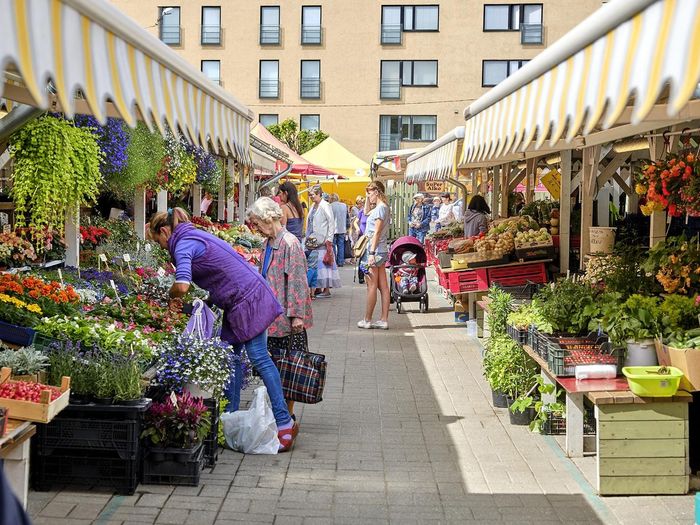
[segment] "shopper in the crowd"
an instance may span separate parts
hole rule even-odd
[[[283,394],[279,373],[269,355],[267,348],[267,328],[284,312],[271,288],[257,270],[252,266],[227,243],[215,236],[194,227],[185,211],[179,207],[165,212],[154,214],[149,226],[149,237],[168,250],[176,268],[175,281],[170,290],[173,308],[181,307],[181,299],[188,291],[192,282],[209,293],[209,300],[224,311],[221,339],[232,344],[238,354],[244,347],[253,366],[261,376],[269,395],[278,430],[281,452],[291,449],[299,428],[290,416]],[[225,394],[229,402],[226,410],[235,411],[239,409],[243,376],[240,363],[233,374],[233,380],[226,389]]]
[[[441,197],[436,196],[432,198],[431,219],[431,226],[430,228],[432,232],[437,231],[441,228],[438,222],[439,212],[441,205]]]
[[[212,204],[214,199],[211,193],[206,191],[204,197],[201,201],[200,206],[200,210],[202,217],[207,215]]]
[[[345,238],[347,234],[347,226],[348,210],[347,205],[340,200],[338,194],[335,193],[330,196],[331,207],[333,214],[335,223],[334,244],[334,253],[336,257],[338,267],[344,266],[345,256]]]
[[[297,188],[292,182],[286,181],[279,186],[279,195],[281,202],[281,208],[283,212],[283,216],[280,223],[291,233],[297,237],[301,241],[303,238],[303,223],[304,211],[298,196]]]
[[[280,223],[284,216],[283,211],[275,202],[268,198],[262,197],[255,202],[247,213],[247,217],[266,238],[263,248],[263,257],[261,263],[261,273],[271,287],[284,311],[268,328],[268,349],[272,356],[280,356],[290,348],[295,349],[305,349],[306,338],[292,335],[302,333],[312,326],[312,313],[311,302],[307,280],[307,267],[306,258],[300,241]],[[287,400],[288,409],[294,419],[294,401]]]
[[[320,292],[311,295],[319,298],[327,298],[331,296],[330,289],[342,287],[334,255],[333,244],[335,229],[335,222],[330,204],[323,199],[323,193],[320,186],[315,186],[309,192],[313,203],[307,218],[305,245],[306,249],[311,252],[308,256],[310,260],[317,258],[316,269],[317,288]]]
[[[452,212],[453,213],[454,221],[461,222],[463,218],[464,208],[464,199],[460,197],[454,201]]]
[[[491,211],[484,198],[480,195],[474,195],[469,202],[467,210],[464,215],[464,233],[465,237],[470,237],[477,236],[488,231],[488,216]]]
[[[524,196],[522,192],[517,192],[515,196],[514,209],[514,215],[518,215],[525,205],[525,200]]]
[[[416,193],[414,196],[414,202],[409,210],[408,219],[409,226],[408,235],[416,238],[422,243],[423,243],[430,226],[432,205],[426,203],[422,193]]]
[[[390,295],[386,272],[386,264],[388,256],[388,232],[390,221],[390,212],[384,186],[380,181],[373,181],[367,187],[365,211],[368,217],[365,233],[369,239],[368,245],[362,258],[361,266],[367,270],[366,280],[368,293],[364,318],[358,322],[358,327],[366,329],[373,328],[388,329],[388,320],[390,300]],[[377,300],[377,291],[381,294],[381,311],[379,320],[373,322],[372,319]]]
[[[350,207],[349,212],[350,217],[351,221],[356,218],[364,207],[364,198],[361,196],[357,196],[354,204]]]
[[[350,226],[350,235],[351,245],[354,247],[357,240],[362,234],[361,225],[360,226],[361,219],[364,213],[364,198],[358,196],[355,201],[355,205],[352,206],[350,213],[351,217]]]
[[[437,224],[439,224],[441,228],[455,221],[456,219],[454,215],[454,204],[452,201],[450,192],[446,192],[441,195],[441,204],[438,215]]]

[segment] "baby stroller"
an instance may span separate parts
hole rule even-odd
[[[418,302],[421,314],[428,311],[429,303],[428,288],[426,274],[427,257],[423,246],[415,237],[405,236],[398,239],[392,244],[388,260],[390,267],[390,290],[392,302],[396,304],[397,313],[402,313],[402,302]]]

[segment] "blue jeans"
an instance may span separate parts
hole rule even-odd
[[[337,266],[344,266],[345,256],[345,234],[334,234],[334,249],[336,260]]]
[[[416,238],[422,243],[424,243],[426,234],[427,232],[423,230],[417,229],[409,226],[408,235]]]
[[[260,375],[267,390],[276,422],[278,426],[288,424],[291,419],[283,393],[279,372],[268,353],[267,342],[267,330],[251,340],[241,344],[233,345],[234,350],[238,355],[244,347],[251,362]],[[229,384],[224,393],[229,403],[225,409],[230,412],[238,410],[240,406],[240,394],[243,380],[240,362],[235,368],[233,380]],[[222,335],[225,340],[223,331]]]

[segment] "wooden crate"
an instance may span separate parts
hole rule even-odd
[[[610,404],[595,405],[598,425],[597,446],[597,469],[598,491],[601,495],[634,495],[686,494],[689,488],[688,437],[688,402],[648,402],[646,403]]]
[[[70,388],[70,377],[63,377],[61,387],[61,395],[53,401],[50,400],[50,391],[47,390],[42,392],[40,403],[29,402],[5,398],[0,398],[0,407],[8,409],[10,417],[14,419],[28,421],[43,423],[48,423],[62,410],[69,404]],[[11,369],[7,368],[3,368],[0,372],[0,384],[10,382]]]

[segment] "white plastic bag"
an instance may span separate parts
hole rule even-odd
[[[226,441],[229,447],[240,452],[248,454],[277,454],[280,443],[278,437],[276,423],[267,391],[263,385],[254,390],[252,401],[248,410],[241,410],[234,412],[222,414],[220,419],[222,424]]]

